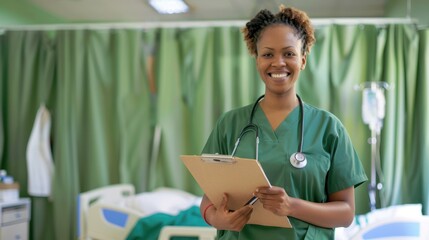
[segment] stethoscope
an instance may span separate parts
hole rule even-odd
[[[296,168],[304,168],[307,164],[307,160],[305,155],[302,151],[303,144],[304,126],[304,112],[303,103],[300,97],[296,95],[298,99],[299,103],[300,111],[300,140],[297,152],[292,154],[290,158],[290,164]],[[255,131],[255,141],[256,151],[255,155],[257,161],[258,159],[259,133],[257,125],[253,123],[253,117],[256,109],[259,103],[264,97],[266,95],[261,95],[256,101],[253,106],[250,116],[249,123],[242,129],[236,142],[233,150],[231,156],[234,156],[242,137],[247,133],[251,131]]]

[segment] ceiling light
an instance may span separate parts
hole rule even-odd
[[[189,11],[189,6],[182,0],[149,0],[149,3],[158,13],[163,14],[171,14],[184,13]]]

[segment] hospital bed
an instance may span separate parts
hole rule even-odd
[[[126,239],[138,225],[140,221],[148,219],[158,212],[170,212],[175,207],[175,214],[180,215],[181,211],[192,205],[196,206],[200,203],[197,198],[183,193],[178,190],[167,189],[145,193],[135,194],[134,186],[127,184],[121,184],[99,188],[80,194],[78,201],[78,235],[80,240],[98,239],[102,240],[107,239]],[[422,204],[405,204],[376,210],[365,214],[355,216],[353,223],[347,228],[336,228],[335,240],[357,240],[376,239],[381,240],[392,239],[415,240],[429,240],[429,216],[422,215]],[[166,240],[172,237],[186,236],[195,237],[201,240],[215,240],[216,229],[206,226],[180,226],[174,225],[166,225],[156,230],[157,239]],[[173,206],[172,203],[181,203],[182,207]],[[139,209],[141,205],[145,206],[143,210]],[[203,221],[200,215],[198,221]],[[132,239],[147,239],[144,237]],[[157,199],[160,194],[161,198]]]
[[[79,194],[78,199],[78,236],[80,240],[98,239],[101,240],[113,239],[117,240],[126,239],[128,235],[137,229],[141,230],[143,228],[138,224],[144,224],[146,219],[145,230],[149,231],[151,237],[158,236],[157,239],[164,240],[177,236],[194,237],[201,240],[211,240],[215,239],[216,231],[204,223],[201,217],[196,215],[197,207],[201,199],[197,197],[179,190],[164,188],[158,189],[152,192],[136,194],[133,185],[127,184],[119,184],[99,188]],[[194,212],[191,226],[182,226],[191,221],[180,223],[174,220],[174,226],[170,225],[161,225],[165,222],[155,222],[161,219],[174,219],[174,217],[190,212]],[[132,239],[150,239],[149,235],[142,237],[135,237],[136,235]],[[152,225],[153,229],[148,229],[148,223],[158,223]]]

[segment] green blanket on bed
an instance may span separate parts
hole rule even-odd
[[[201,216],[199,207],[194,206],[181,212],[175,216],[162,213],[158,213],[139,219],[136,223],[134,227],[127,237],[127,240],[158,240],[159,235],[162,227],[167,226],[208,226],[205,222]],[[177,240],[192,239],[198,239],[195,237],[175,237],[171,239]]]

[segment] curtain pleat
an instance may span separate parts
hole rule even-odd
[[[56,239],[60,239],[64,236],[76,236],[76,200],[78,193],[102,186],[118,183],[135,183],[137,190],[142,190],[147,167],[147,160],[151,154],[150,149],[152,131],[148,80],[145,69],[145,59],[142,55],[143,48],[142,32],[134,30],[83,31],[63,31],[58,34],[58,65],[57,88],[58,96],[57,101],[55,141],[54,148],[56,163],[55,190],[54,198]],[[70,218],[63,218],[65,211]]]
[[[52,38],[55,34],[37,31],[12,31],[5,34],[1,35],[1,59],[0,57],[1,67],[1,102],[0,106],[2,119],[1,120],[3,130],[0,138],[4,140],[1,147],[1,168],[6,169],[9,175],[13,176],[15,181],[19,183],[20,187],[19,192],[20,196],[28,196],[27,186],[27,172],[28,168],[26,158],[27,143],[32,129],[38,108],[43,104],[51,111],[53,111],[53,106],[51,98],[55,95],[51,92],[54,84],[55,60],[55,45]],[[35,197],[32,200],[31,216],[37,216],[38,221],[32,221],[29,231],[31,235],[36,239],[53,239],[52,231],[45,231],[44,225],[53,225],[52,212],[52,207],[47,198]]]
[[[416,81],[415,97],[415,111],[412,117],[412,131],[410,157],[405,159],[405,161],[412,161],[412,166],[411,171],[413,176],[407,187],[413,189],[410,201],[419,203],[422,203],[424,214],[429,215],[429,176],[428,172],[429,166],[429,162],[428,158],[429,154],[429,101],[429,48],[429,29],[424,29],[419,31],[418,66]]]
[[[418,56],[418,35],[414,25],[393,25],[382,29],[386,32],[383,36],[385,42],[385,46],[383,54],[383,70],[381,74],[382,79],[390,84],[391,88],[386,93],[386,114],[383,129],[381,135],[382,141],[381,145],[382,151],[381,158],[384,175],[384,186],[381,194],[385,199],[386,205],[393,205],[414,202],[409,198],[415,198],[418,193],[413,189],[409,187],[409,179],[414,177],[414,173],[411,171],[410,166],[416,160],[410,158],[410,151],[413,144],[410,139],[412,132],[411,133],[412,116],[414,112],[416,84],[417,79],[409,76],[416,76],[416,60]]]

